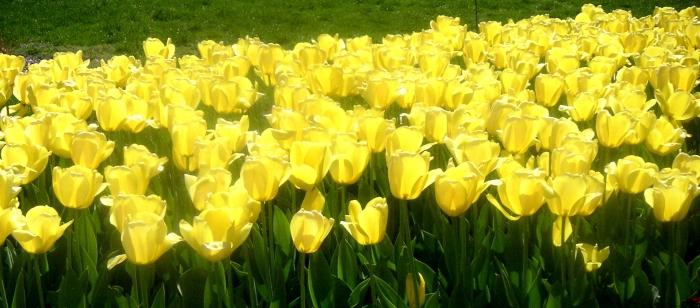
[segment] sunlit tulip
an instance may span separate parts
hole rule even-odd
[[[468,64],[477,63],[481,63],[485,61],[487,57],[487,53],[488,44],[486,41],[478,39],[467,39],[464,42],[462,53],[463,51],[464,62]]]
[[[204,209],[208,198],[210,194],[227,190],[231,183],[231,173],[225,169],[211,169],[205,173],[195,176],[185,174],[184,178],[186,188],[195,208],[200,211]]]
[[[595,125],[596,125],[596,134],[601,145],[611,148],[618,148],[633,132],[632,130],[634,125],[632,116],[626,112],[622,112],[612,115],[606,110],[598,112]]]
[[[104,176],[113,199],[121,194],[134,195],[142,195],[146,193],[150,179],[146,165],[140,164],[134,164],[127,166],[106,166],[104,169]]]
[[[240,177],[243,181],[243,185],[253,199],[262,202],[271,200],[276,196],[280,186],[286,182],[290,173],[290,168],[289,163],[278,158],[267,157],[263,156],[259,157],[251,156],[247,156],[241,168]]]
[[[385,119],[382,117],[371,117],[367,116],[360,119],[358,124],[359,128],[358,135],[359,139],[366,141],[370,149],[374,153],[378,153],[385,150],[387,135],[394,130],[395,125],[393,121]]]
[[[166,206],[166,202],[157,195],[151,195],[147,196],[141,195],[126,195],[122,194],[114,198],[113,203],[110,208],[109,222],[114,226],[122,233],[130,218],[142,212],[152,213],[162,218],[165,216]]]
[[[228,80],[215,83],[211,88],[209,93],[211,101],[211,105],[217,113],[223,114],[234,113],[241,113],[247,111],[258,98],[258,94],[257,90],[253,84],[248,78],[236,76]]]
[[[342,135],[338,134],[332,142],[331,149],[332,157],[329,171],[333,180],[337,183],[343,185],[353,184],[358,181],[365,169],[369,161],[370,154],[370,150],[365,141],[358,141],[352,135]]]
[[[609,246],[602,249],[599,249],[597,245],[592,245],[584,243],[579,243],[575,245],[583,257],[586,271],[591,272],[595,271],[600,268],[603,262],[608,258],[609,254]]]
[[[246,134],[249,128],[249,120],[247,115],[243,115],[238,122],[231,122],[221,118],[218,118],[214,129],[214,134],[215,138],[225,141],[229,148],[229,151],[234,152],[238,152],[242,150],[245,145],[246,139]]]
[[[537,102],[545,106],[550,107],[556,105],[563,92],[565,84],[563,79],[556,75],[545,74],[541,74],[536,77],[535,82],[535,93]]]
[[[361,93],[362,96],[372,108],[380,110],[386,109],[389,105],[395,101],[400,94],[400,88],[398,80],[388,78],[370,78],[367,82],[364,89]]]
[[[61,237],[66,229],[72,224],[72,220],[61,225],[61,218],[58,214],[55,209],[49,206],[40,205],[33,207],[27,211],[26,216],[18,215],[14,217],[14,228],[12,235],[22,247],[27,252],[31,254],[40,254],[46,252],[53,247],[55,242]]]
[[[171,43],[171,39],[169,37],[165,44],[158,38],[147,38],[143,43],[143,47],[146,58],[155,57],[160,57],[164,58],[169,59],[173,57],[175,53],[175,46]]]
[[[373,245],[381,242],[385,236],[389,209],[385,198],[376,197],[367,203],[364,210],[358,200],[354,200],[350,201],[348,209],[348,215],[345,216],[345,220],[340,223],[360,245]]]
[[[696,155],[690,155],[686,153],[680,152],[674,159],[672,164],[672,168],[678,169],[683,172],[694,174],[700,183],[700,156]]]
[[[616,162],[611,162],[606,168],[606,172],[608,175],[613,177],[619,188],[623,192],[632,194],[636,194],[641,192],[649,187],[654,183],[655,177],[659,169],[657,165],[653,163],[645,162],[644,159],[638,156],[630,155],[620,159]]]
[[[659,155],[665,155],[677,150],[681,147],[684,139],[687,135],[684,129],[675,125],[664,116],[663,116],[655,121],[645,140],[646,147],[651,151]]]
[[[21,190],[20,183],[21,185],[21,180],[19,176],[11,169],[0,169],[0,209],[5,209],[9,208],[18,207],[19,203],[18,202],[17,196]]]
[[[588,91],[584,91],[578,93],[567,101],[567,106],[560,106],[561,110],[567,111],[574,121],[580,122],[589,120],[600,111],[603,106],[601,99],[598,94]]]
[[[0,209],[0,245],[3,245],[8,236],[11,235],[15,227],[15,222],[22,214],[20,209],[16,207],[11,207],[5,208]]]
[[[113,82],[120,87],[124,87],[126,83],[128,78],[131,76],[133,71],[137,70],[140,65],[139,61],[132,56],[118,55],[119,56],[114,56],[107,61],[100,60],[100,67],[102,71],[106,76],[107,79]]]
[[[468,161],[455,166],[449,166],[444,173],[438,175],[435,181],[435,196],[437,203],[440,208],[446,215],[454,217],[460,216],[468,210],[478,199],[486,188],[488,188],[488,184],[484,182],[484,177],[473,163]]]
[[[246,240],[250,232],[252,225],[250,219],[250,210],[237,211],[232,208],[224,207],[205,209],[199,215],[195,216],[191,225],[182,219],[179,224],[180,232],[184,240],[201,256],[212,262],[216,262],[228,257],[234,251]]]
[[[40,145],[20,144],[5,144],[0,153],[0,166],[5,169],[12,168],[17,168],[19,177],[23,185],[31,182],[39,176],[43,172],[46,167],[50,153],[47,149]]]
[[[423,134],[419,127],[411,126],[400,126],[386,136],[386,146],[385,153],[388,158],[395,152],[402,151],[413,153],[417,153],[422,150],[427,149],[421,145],[423,145]]]
[[[468,161],[472,163],[478,168],[482,175],[486,175],[493,171],[497,164],[500,152],[500,145],[496,142],[490,140],[484,136],[483,138],[477,134],[473,135],[465,134],[460,134],[454,139],[447,138],[445,143],[452,156],[457,164],[461,164]]]
[[[685,121],[697,116],[700,112],[700,100],[695,97],[689,92],[680,90],[676,91],[670,86],[666,86],[661,90],[656,90],[656,96],[659,106],[666,116],[676,121]]]
[[[388,175],[391,193],[395,197],[402,200],[412,200],[417,198],[423,190],[432,184],[441,172],[440,169],[429,170],[431,158],[429,152],[413,153],[402,151],[397,151],[387,158]]]
[[[70,158],[70,147],[76,133],[88,130],[88,126],[86,122],[77,118],[69,113],[56,113],[50,115],[49,121],[48,138],[48,148],[52,153],[64,158]]]
[[[106,184],[103,183],[103,176],[95,170],[79,165],[75,165],[68,168],[54,167],[52,171],[52,185],[53,191],[59,201],[67,208],[83,209],[89,207],[92,203],[94,198],[106,188]]]
[[[504,149],[513,154],[520,154],[525,153],[528,149],[535,141],[537,135],[540,128],[541,122],[536,118],[528,116],[511,116],[504,121],[503,129],[498,131],[498,134]]]
[[[548,207],[553,214],[557,216],[556,225],[554,229],[558,229],[559,232],[553,231],[552,236],[553,242],[555,246],[561,246],[562,242],[561,229],[563,224],[566,229],[563,239],[565,242],[571,234],[569,217],[585,213],[591,213],[593,209],[599,206],[602,200],[603,192],[594,190],[600,187],[589,187],[586,179],[586,175],[580,175],[567,173],[562,174],[550,179],[549,184],[549,188],[545,190],[545,193]]]
[[[128,166],[139,165],[143,166],[146,175],[149,179],[163,171],[164,165],[168,160],[167,157],[159,157],[154,153],[150,152],[145,146],[137,144],[132,144],[123,148],[123,157],[124,165]]]
[[[125,260],[137,265],[145,265],[150,264],[156,261],[175,244],[181,241],[181,237],[174,233],[167,233],[167,226],[162,217],[152,213],[143,212],[136,214],[127,222],[121,235],[121,241],[126,255],[119,255],[108,260],[107,265],[108,269],[112,268]]]
[[[114,149],[115,143],[107,140],[106,136],[102,133],[94,131],[84,131],[75,135],[71,144],[70,151],[72,160],[75,164],[84,166],[88,168],[95,169],[99,166],[102,161],[109,157]]]
[[[174,124],[170,129],[170,133],[172,142],[172,150],[182,156],[188,157],[193,156],[195,151],[195,144],[198,139],[202,139],[206,135],[207,127],[207,122],[202,118],[186,122]]]
[[[656,219],[663,222],[680,221],[685,218],[692,202],[700,193],[696,176],[693,174],[680,174],[668,179],[656,181],[652,187],[648,188],[644,191],[644,198],[647,204],[651,207]]]
[[[546,184],[545,179],[545,174],[539,170],[526,169],[521,167],[501,176],[500,183],[493,183],[497,186],[497,190],[500,202],[491,194],[487,194],[487,198],[508,220],[517,220],[524,216],[534,215],[544,204]]]
[[[406,276],[405,291],[406,289],[406,296],[408,303],[409,308],[415,308],[422,307],[425,302],[425,281],[422,274],[418,273],[418,277],[416,278],[413,277],[414,273],[408,273]],[[419,301],[416,303],[416,299]]]
[[[334,219],[324,217],[322,213],[315,210],[309,211],[302,208],[291,218],[290,225],[290,231],[293,242],[298,252],[310,254],[316,252],[327,236],[330,232],[334,223]]]

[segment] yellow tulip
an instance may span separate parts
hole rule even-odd
[[[253,199],[262,202],[272,200],[276,196],[280,186],[286,182],[289,177],[290,171],[290,166],[288,162],[278,158],[262,156],[258,157],[254,156],[247,156],[241,168],[240,177],[243,181],[243,185]]]
[[[680,221],[684,219],[694,198],[700,194],[700,190],[695,174],[679,174],[665,180],[659,180],[651,187],[644,190],[644,198],[646,202],[652,209],[656,219],[663,222]]]
[[[147,38],[143,43],[143,47],[146,58],[155,57],[160,57],[164,58],[169,59],[173,57],[175,53],[175,46],[171,43],[171,39],[169,37],[165,44],[158,38]]]
[[[127,100],[135,100],[139,99],[135,95],[115,89],[111,89],[105,93],[100,94],[94,103],[94,108],[96,117],[101,128],[107,131],[116,131],[123,128],[129,116],[129,111],[127,108]],[[135,128],[142,128],[145,124],[145,119],[139,118],[141,119],[131,119],[130,122],[138,122],[129,124]]]
[[[335,95],[339,93],[342,86],[343,78],[343,71],[340,67],[319,64],[310,69],[306,76],[307,81],[312,91],[317,94],[326,95]]]
[[[105,179],[109,188],[112,197],[115,198],[121,194],[130,195],[142,195],[146,193],[150,179],[148,171],[144,165],[135,164],[128,166],[106,166],[104,169]]]
[[[602,249],[599,249],[597,245],[592,245],[584,243],[579,243],[575,245],[581,253],[583,257],[586,271],[591,272],[596,270],[600,268],[603,262],[608,258],[609,254],[609,246]]]
[[[588,187],[587,175],[580,175],[567,173],[550,178],[549,183],[549,187],[545,191],[547,203],[550,210],[557,218],[552,236],[554,246],[562,246],[561,230],[562,224],[566,229],[563,240],[566,241],[571,233],[569,217],[585,213],[590,213],[599,206],[602,200],[603,192],[594,190],[601,187]]]
[[[486,188],[488,188],[488,183],[484,183],[484,177],[473,163],[468,161],[455,166],[449,166],[445,172],[437,176],[435,183],[435,197],[438,205],[445,214],[452,217],[458,217],[464,213],[475,203]]]
[[[159,157],[154,153],[150,152],[145,146],[137,144],[132,144],[123,148],[123,157],[124,165],[129,166],[139,165],[143,167],[145,172],[145,176],[150,179],[164,170],[164,164],[168,161],[167,157]]]
[[[231,173],[225,169],[212,169],[204,173],[202,173],[198,176],[193,176],[185,173],[184,180],[188,193],[195,208],[200,211],[204,209],[208,198],[211,193],[226,191],[231,184]]]
[[[207,129],[207,122],[202,118],[190,121],[174,124],[170,128],[170,132],[173,152],[185,157],[190,157],[194,155],[195,149],[195,144],[198,139],[202,139],[205,137]]]
[[[686,153],[680,152],[674,159],[672,164],[672,168],[677,169],[681,171],[687,173],[693,173],[700,182],[700,156],[696,155],[690,155]]]
[[[365,87],[361,93],[362,96],[372,108],[379,110],[384,110],[400,96],[400,87],[398,80],[387,77],[385,78],[372,77],[366,81]]]
[[[630,67],[623,67],[619,69],[616,75],[615,79],[619,82],[623,81],[628,82],[631,84],[638,85],[646,87],[649,80],[649,73],[645,70],[637,66],[632,66]]]
[[[218,208],[224,207],[233,209],[237,216],[241,214],[238,212],[244,211],[249,214],[248,220],[252,222],[256,222],[261,210],[261,203],[251,198],[250,196],[243,186],[240,180],[228,189],[229,190],[213,193],[207,199],[205,209]]]
[[[406,276],[405,291],[406,289],[406,296],[408,303],[409,308],[415,308],[422,307],[425,302],[425,282],[422,274],[418,273],[418,277],[414,279],[413,273],[408,273]],[[416,299],[419,301],[416,303]]]
[[[308,254],[316,252],[320,247],[324,240],[330,232],[334,223],[334,218],[325,218],[321,212],[314,210],[310,211],[302,208],[293,216],[290,222],[290,231],[293,242],[296,248],[299,252]]]
[[[132,72],[139,69],[142,64],[132,56],[119,55],[111,57],[106,63],[104,60],[100,60],[100,70],[106,75],[106,79],[113,82],[120,87],[124,87],[127,81],[132,74]]]
[[[72,224],[72,220],[61,225],[61,218],[53,207],[41,205],[33,207],[27,211],[26,216],[20,214],[15,216],[13,220],[14,228],[12,232],[13,236],[26,252],[33,254],[39,254],[47,252],[62,235],[67,228]]]
[[[473,134],[459,134],[455,139],[447,138],[445,143],[452,156],[457,164],[461,164],[465,162],[471,162],[477,167],[482,175],[487,175],[496,168],[500,152],[500,145],[496,142],[489,140],[486,136],[482,136],[477,133]]]
[[[645,140],[645,145],[650,151],[659,155],[666,155],[680,148],[684,139],[687,135],[682,127],[679,127],[668,120],[665,116],[662,116],[655,121]]]
[[[243,115],[238,122],[231,122],[221,118],[218,118],[214,129],[214,137],[221,140],[224,140],[228,146],[230,152],[238,152],[242,150],[245,145],[246,139],[246,134],[249,128],[249,120],[247,115]]]
[[[521,217],[535,214],[544,204],[545,200],[545,190],[547,187],[545,180],[545,174],[536,169],[533,170],[520,167],[501,175],[500,183],[495,181],[500,202],[491,194],[487,194],[487,198],[508,220],[517,220]]]
[[[643,112],[633,113],[632,116],[634,121],[629,135],[626,139],[624,143],[635,145],[643,142],[646,138],[649,132],[653,126],[656,119],[655,115],[652,111]]]
[[[48,159],[51,153],[44,147],[40,145],[20,144],[5,144],[0,153],[0,167],[6,169],[11,168],[15,168],[19,171],[18,175],[23,185],[31,182],[39,176],[44,170],[48,162]]]
[[[556,75],[545,74],[541,74],[536,77],[535,82],[535,93],[537,101],[544,106],[549,107],[556,105],[564,90],[564,80],[560,76]]]
[[[598,112],[595,125],[596,125],[596,134],[601,145],[610,148],[618,148],[633,132],[634,125],[632,116],[627,112],[621,112],[611,116],[607,110],[603,110]]]
[[[250,232],[252,226],[249,210],[245,211],[236,211],[232,208],[224,207],[206,209],[193,219],[192,225],[182,219],[179,224],[180,232],[184,240],[201,256],[212,262],[216,262],[228,257],[246,240]]]
[[[603,105],[600,96],[593,92],[587,91],[583,91],[578,93],[567,101],[567,106],[560,106],[560,109],[568,112],[574,121],[581,122],[590,120],[600,111]]]
[[[162,218],[165,216],[167,203],[156,195],[151,195],[147,196],[141,195],[127,195],[121,194],[114,198],[113,204],[110,207],[110,215],[109,220],[112,225],[116,227],[122,233],[130,218],[142,212],[152,213]]]
[[[422,146],[424,137],[420,128],[413,126],[402,126],[397,128],[386,136],[386,146],[385,153],[388,159],[394,152],[403,151],[413,153],[417,153],[430,147],[430,145],[426,146]]]
[[[77,118],[69,113],[53,113],[49,115],[48,144],[48,148],[53,153],[63,158],[70,158],[70,148],[74,136],[79,132],[88,130],[88,126],[85,121]]]
[[[21,180],[19,176],[11,169],[0,169],[0,209],[6,209],[20,206],[19,205],[17,196],[21,190],[20,183],[21,185]]]
[[[431,185],[442,171],[438,169],[429,170],[431,158],[430,154],[426,152],[417,153],[413,153],[402,151],[397,151],[390,155],[387,160],[387,164],[390,189],[393,196],[402,200],[412,200],[417,198],[425,188]]]
[[[337,183],[343,185],[353,184],[357,182],[367,166],[370,156],[370,150],[365,141],[357,141],[353,135],[343,134],[338,134],[332,142],[331,149],[332,157],[329,171],[333,180]]]
[[[217,82],[212,86],[209,93],[211,101],[211,105],[217,113],[223,114],[236,113],[242,113],[248,110],[259,97],[257,90],[253,84],[248,78],[237,76],[228,80]]]
[[[99,166],[102,161],[109,157],[114,149],[115,143],[107,140],[106,136],[102,133],[94,131],[86,131],[76,134],[72,141],[70,149],[71,157],[74,163],[88,168],[95,169]]]
[[[666,86],[660,90],[655,91],[659,106],[664,114],[676,121],[685,121],[697,116],[700,112],[700,102],[690,92],[681,90],[675,90],[670,86]]]
[[[360,140],[366,141],[370,149],[374,153],[378,153],[384,151],[386,146],[387,136],[390,133],[394,130],[395,125],[393,121],[385,119],[382,117],[366,116],[359,119],[358,124],[359,127],[358,136]]]
[[[489,46],[488,42],[484,40],[480,39],[465,39],[463,46],[463,51],[462,49],[465,64],[469,64],[470,65],[476,63],[482,63],[486,61],[487,57],[487,50]]]
[[[376,197],[367,203],[364,210],[358,200],[354,200],[350,201],[348,209],[349,214],[345,216],[345,220],[340,223],[352,237],[361,245],[373,245],[381,242],[385,236],[389,209],[385,198]]]
[[[108,260],[107,265],[109,270],[125,260],[137,265],[145,265],[150,264],[156,261],[175,244],[181,241],[181,237],[174,233],[167,233],[167,226],[162,217],[152,213],[145,212],[136,214],[127,222],[121,235],[121,242],[126,255],[119,255]]]
[[[95,170],[79,165],[75,165],[68,168],[54,167],[52,171],[52,185],[53,191],[59,201],[67,208],[83,209],[89,207],[93,202],[94,197],[101,193],[107,187],[103,182],[103,176]]]
[[[295,186],[306,191],[310,190],[323,179],[330,168],[332,156],[329,144],[325,142],[303,141],[296,141],[292,143],[290,151],[290,159],[291,173],[289,179]]]
[[[16,207],[10,207],[8,208],[4,208],[0,209],[0,245],[4,244],[5,241],[10,234],[14,231],[15,227],[15,223],[22,214],[20,209]]]
[[[500,139],[504,149],[513,154],[524,154],[535,141],[537,135],[541,125],[541,121],[539,119],[529,116],[511,116],[506,119],[503,125],[503,129],[496,131]]]
[[[606,168],[606,172],[618,186],[621,191],[626,193],[635,194],[642,192],[653,184],[657,173],[659,169],[657,165],[653,163],[645,162],[644,159],[638,156],[630,155],[620,159],[616,162],[611,162]]]

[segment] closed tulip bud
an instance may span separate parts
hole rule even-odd
[[[374,153],[378,153],[384,151],[386,146],[387,136],[390,132],[394,130],[395,125],[393,121],[385,119],[382,117],[367,116],[360,119],[358,122],[359,129],[358,134],[359,139],[366,141],[370,149]]]
[[[194,155],[196,141],[205,137],[207,129],[207,122],[202,118],[182,123],[175,124],[170,128],[170,132],[172,141],[173,151],[177,152],[179,155],[187,157]]]
[[[272,200],[276,196],[280,186],[286,182],[290,173],[290,167],[288,162],[277,158],[261,156],[259,157],[251,156],[247,156],[241,168],[240,175],[243,181],[243,185],[253,199],[262,202]]]
[[[212,169],[205,173],[202,173],[198,176],[194,176],[185,174],[185,185],[195,208],[200,211],[204,209],[208,198],[210,194],[218,192],[226,191],[231,184],[231,173],[225,169]]]
[[[560,76],[556,75],[545,74],[541,74],[536,77],[535,82],[535,93],[537,102],[544,106],[549,107],[556,105],[563,92],[565,86],[564,81]]]
[[[293,216],[290,222],[290,231],[293,242],[297,250],[301,253],[305,253],[310,254],[316,252],[320,247],[324,240],[330,232],[334,223],[334,218],[325,218],[321,212],[314,210],[310,211],[302,208]]]
[[[599,249],[597,245],[592,245],[584,243],[579,243],[575,245],[581,253],[583,257],[586,271],[591,272],[595,271],[600,268],[603,262],[608,258],[609,254],[609,246],[602,249]]]
[[[415,308],[422,307],[425,302],[425,282],[423,277],[419,272],[417,278],[414,278],[414,273],[408,273],[406,277],[406,285],[405,283],[406,291],[406,296],[408,303],[409,308]],[[418,302],[415,301],[418,300]]]
[[[603,110],[598,113],[596,120],[596,134],[601,145],[610,148],[617,148],[632,134],[632,130],[634,127],[633,118],[628,112],[621,112],[611,116],[607,110]]]
[[[540,129],[540,121],[536,118],[528,116],[512,116],[507,118],[503,125],[503,129],[497,132],[499,136],[504,149],[513,154],[524,154],[534,142]]]
[[[613,177],[619,188],[623,192],[631,194],[636,194],[642,192],[653,184],[657,173],[659,170],[657,165],[653,163],[645,162],[644,159],[638,156],[630,155],[611,163],[606,168],[606,172]]]
[[[385,198],[377,197],[368,202],[364,209],[357,200],[350,201],[348,209],[349,214],[345,216],[345,221],[340,223],[360,245],[373,245],[381,242],[385,236],[389,209]]]
[[[289,180],[297,187],[306,191],[310,190],[324,178],[330,167],[332,155],[330,149],[329,144],[325,142],[303,141],[297,141],[292,144],[290,151],[290,157],[291,173]]]
[[[4,243],[7,237],[12,233],[15,228],[15,222],[22,214],[20,209],[16,207],[12,207],[8,208],[4,208],[0,209],[0,246]]]
[[[72,220],[61,225],[61,218],[58,214],[55,209],[49,206],[40,205],[34,207],[27,211],[26,216],[20,214],[13,217],[13,222],[14,228],[12,235],[27,253],[38,254],[44,253],[53,247],[55,242],[61,237],[66,229],[72,224]]]
[[[129,166],[139,165],[144,167],[145,176],[149,179],[162,172],[164,168],[164,164],[168,161],[167,157],[159,157],[154,153],[150,152],[145,146],[137,144],[132,144],[123,148],[123,157],[124,165]]]
[[[101,128],[106,131],[116,131],[122,128],[127,119],[128,115],[127,105],[126,101],[134,98],[128,93],[114,89],[100,95],[94,102],[94,108],[96,117]]]
[[[92,169],[96,169],[100,164],[103,161],[111,155],[115,145],[114,141],[108,141],[106,137],[103,133],[92,131],[85,131],[76,134],[70,148],[71,157],[74,163]]]
[[[500,202],[491,194],[487,194],[487,198],[508,220],[517,220],[521,217],[535,214],[544,204],[545,200],[545,191],[547,187],[545,180],[545,174],[536,169],[533,170],[520,167],[505,173],[501,176],[500,183],[495,183],[500,201]]]
[[[655,121],[645,140],[645,145],[650,151],[659,155],[666,155],[680,148],[684,139],[687,135],[682,127],[678,127],[668,120],[665,116],[662,116]]]
[[[89,207],[93,203],[93,199],[107,187],[103,182],[103,176],[95,170],[79,165],[75,165],[67,168],[54,167],[52,171],[52,185],[53,191],[59,201],[67,208],[82,209]]]
[[[113,203],[110,208],[110,215],[109,220],[112,225],[116,227],[122,233],[130,218],[142,212],[152,213],[162,218],[165,217],[166,207],[167,206],[166,202],[156,195],[151,195],[147,196],[141,195],[126,195],[122,194],[114,198]]]
[[[431,158],[430,154],[426,152],[417,153],[413,153],[402,151],[398,151],[390,155],[387,160],[387,164],[390,189],[393,196],[402,200],[412,200],[417,198],[423,190],[432,184],[441,172],[440,169],[429,170]]]
[[[484,181],[484,177],[473,163],[469,162],[465,162],[456,166],[449,166],[446,171],[438,176],[435,182],[435,196],[438,205],[445,214],[452,217],[457,217],[465,213],[478,199],[483,192],[488,186]]]
[[[125,260],[137,265],[145,265],[150,264],[156,261],[175,244],[183,239],[176,234],[167,232],[167,226],[163,218],[155,214],[146,212],[136,214],[127,222],[121,235],[121,242],[126,255],[119,255],[108,260],[107,265],[109,270]]]
[[[329,171],[333,180],[337,183],[343,185],[347,185],[356,183],[364,171],[369,161],[370,154],[370,150],[365,141],[358,141],[353,136],[345,134],[338,134],[331,144],[332,160]]]
[[[21,190],[20,183],[21,185],[21,180],[19,176],[13,170],[9,169],[0,169],[0,209],[5,209],[9,208],[18,207],[19,203],[18,202],[17,196]]]
[[[677,169],[683,172],[687,173],[691,173],[695,175],[700,183],[700,156],[696,155],[690,155],[686,153],[680,152],[674,159],[672,164],[672,168]]]
[[[250,219],[249,210],[245,211],[237,211],[232,208],[224,207],[206,209],[193,219],[192,225],[182,219],[179,224],[180,232],[184,240],[201,256],[212,262],[216,262],[228,257],[246,240],[250,232],[252,225]]]
[[[171,39],[169,37],[165,44],[158,38],[147,38],[143,43],[143,47],[146,58],[155,57],[160,57],[164,58],[169,59],[173,57],[175,53],[175,46],[171,43]]]
[[[51,153],[44,147],[40,145],[20,144],[5,144],[0,153],[0,167],[7,169],[10,168],[17,168],[18,172],[18,175],[22,185],[28,184],[38,177],[44,170],[48,162],[48,159]]]
[[[644,198],[646,202],[652,209],[656,219],[663,222],[681,221],[686,217],[690,206],[694,198],[700,194],[700,189],[695,175],[682,173],[664,180],[658,180],[652,187],[648,188],[644,191]]]

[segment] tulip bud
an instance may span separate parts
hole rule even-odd
[[[291,173],[289,180],[297,187],[306,191],[310,190],[324,178],[330,167],[331,163],[331,153],[329,145],[325,142],[301,141],[297,141],[292,144],[290,151],[290,157]]]
[[[108,269],[110,269],[127,259],[132,263],[138,265],[143,265],[150,264],[156,261],[175,244],[181,241],[181,237],[174,233],[167,233],[167,226],[162,217],[152,213],[145,212],[134,215],[127,223],[121,235],[121,241],[126,255],[119,255],[112,258],[107,262]]]
[[[353,184],[358,181],[369,162],[370,150],[365,141],[358,141],[352,136],[339,134],[333,141],[331,146],[332,160],[329,171],[333,180],[337,183],[343,185]]]
[[[541,74],[536,77],[535,82],[535,93],[537,102],[544,106],[549,107],[556,105],[563,92],[565,84],[563,79],[556,75],[545,74]]]
[[[425,302],[425,282],[423,277],[419,272],[417,278],[414,278],[414,273],[408,273],[406,277],[406,296],[408,303],[408,307],[413,308],[422,307]],[[416,299],[418,301],[416,304]]]
[[[254,156],[247,156],[241,168],[240,177],[243,181],[243,185],[253,199],[262,202],[272,200],[276,196],[280,186],[286,182],[289,176],[290,170],[289,163],[278,158],[262,156],[258,157]]]
[[[583,257],[586,271],[590,272],[595,271],[600,268],[603,262],[608,258],[609,254],[609,246],[599,250],[597,245],[592,245],[584,243],[579,243],[575,245],[581,253]]]

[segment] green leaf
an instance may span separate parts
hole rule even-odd
[[[184,302],[184,306],[191,307],[198,307],[203,305],[204,301],[204,288],[207,278],[207,272],[200,268],[192,268],[181,275],[178,280],[177,284],[177,288]]]
[[[15,289],[13,293],[12,308],[22,308],[26,307],[26,303],[24,283],[24,270],[20,270],[15,286]]]
[[[682,259],[677,255],[675,254],[672,256],[673,260],[673,265],[671,269],[672,271],[676,289],[677,291],[677,295],[682,301],[690,297],[690,279],[689,275],[688,268]]]
[[[160,308],[165,307],[165,289],[163,284],[162,283],[160,288],[158,292],[155,297],[151,306],[153,308]]]
[[[287,218],[282,210],[275,206],[274,208],[273,221],[273,229],[275,242],[286,256],[290,256],[292,252],[292,243],[290,231],[289,222]]]
[[[352,307],[354,307],[360,305],[364,299],[367,289],[371,282],[371,278],[367,278],[355,286],[355,287],[352,291],[348,299],[348,305]]]
[[[323,303],[331,304],[329,302],[331,295],[333,286],[333,282],[329,266],[322,254],[316,253],[311,255],[308,273],[308,286],[311,299],[314,307],[325,306]]]
[[[398,294],[395,289],[391,287],[388,283],[377,276],[373,276],[377,284],[377,287],[381,297],[385,300],[384,304],[388,307],[406,307],[403,297]]]
[[[352,248],[348,242],[344,240],[341,240],[333,255],[332,262],[337,274],[337,277],[351,288],[354,288],[357,284],[357,274],[359,272],[355,255]]]
[[[57,291],[58,297],[58,305],[62,307],[77,307],[82,299],[84,294],[86,294],[87,284],[86,270],[79,278],[73,271],[70,270],[65,272],[65,273],[62,277],[59,288]]]

